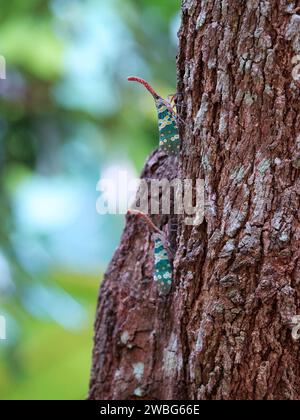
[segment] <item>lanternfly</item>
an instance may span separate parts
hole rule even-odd
[[[153,278],[157,285],[158,290],[160,295],[166,295],[170,292],[173,280],[173,274],[172,263],[174,256],[170,248],[170,246],[165,234],[155,226],[151,219],[145,214],[141,212],[134,210],[129,210],[127,214],[135,215],[142,218],[145,221],[152,232],[152,237],[154,244],[154,271]]]
[[[180,147],[180,141],[177,122],[176,119],[176,115],[170,103],[157,94],[153,88],[149,84],[149,83],[142,79],[137,77],[129,77],[128,80],[140,83],[149,91],[154,98],[158,114],[159,138],[159,147],[168,154],[175,155],[179,153]]]

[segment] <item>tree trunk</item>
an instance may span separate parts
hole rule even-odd
[[[205,180],[205,219],[201,226],[187,226],[179,219],[174,267],[174,283],[169,297],[159,297],[152,276],[153,267],[152,244],[144,224],[132,216],[128,217],[121,243],[110,265],[100,292],[95,331],[95,342],[89,399],[196,399],[200,400],[231,399],[300,399],[300,377],[299,342],[293,341],[289,324],[292,317],[299,314],[300,282],[299,246],[300,240],[299,211],[300,125],[298,68],[300,49],[300,17],[297,13],[299,3],[288,0],[269,1],[265,0],[201,0],[184,0],[182,6],[182,22],[178,60],[178,90],[180,94],[180,105],[182,151],[178,162],[156,151],[150,158],[142,175],[147,178],[201,178]],[[161,226],[167,221],[160,219]]]

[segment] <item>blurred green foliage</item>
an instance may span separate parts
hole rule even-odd
[[[157,143],[156,113],[151,97],[139,87],[125,82],[128,75],[136,74],[150,80],[163,95],[174,92],[176,79],[175,62],[180,1],[136,0],[25,0],[0,0],[0,54],[6,58],[6,80],[0,80],[0,314],[7,318],[7,340],[0,340],[0,399],[83,399],[87,394],[91,357],[94,315],[101,276],[118,242],[123,223],[122,216],[98,216],[95,209],[97,180],[106,172],[112,173],[124,168],[135,175],[139,173],[147,156]]]

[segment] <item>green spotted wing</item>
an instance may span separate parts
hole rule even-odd
[[[154,235],[154,255],[155,265],[154,276],[154,280],[157,284],[157,289],[158,287],[159,294],[165,295],[169,293],[172,285],[172,266],[169,259],[168,254],[161,239],[158,235]]]
[[[174,155],[178,154],[180,149],[180,143],[178,127],[175,114],[172,111],[164,102],[160,100],[156,100],[156,104],[158,113],[159,137],[159,147],[167,153],[167,154]]]

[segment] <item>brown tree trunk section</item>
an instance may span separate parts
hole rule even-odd
[[[159,297],[152,277],[153,263],[150,236],[144,224],[133,217],[128,218],[121,243],[111,263],[101,288],[95,328],[95,342],[89,399],[196,399],[200,400],[231,399],[300,399],[300,342],[293,342],[288,324],[291,317],[300,313],[300,273],[299,254],[300,234],[299,211],[299,161],[300,143],[299,86],[292,76],[295,65],[292,60],[300,51],[300,29],[299,2],[280,0],[275,2],[259,0],[184,0],[182,6],[182,22],[178,63],[178,90],[182,95],[181,118],[185,121],[181,128],[182,148],[178,169],[173,160],[156,151],[146,164],[143,177],[172,178],[177,174],[182,178],[204,178],[206,195],[205,220],[199,227],[186,226],[181,218],[178,227],[173,289],[167,298]],[[167,221],[160,219],[160,228]]]

